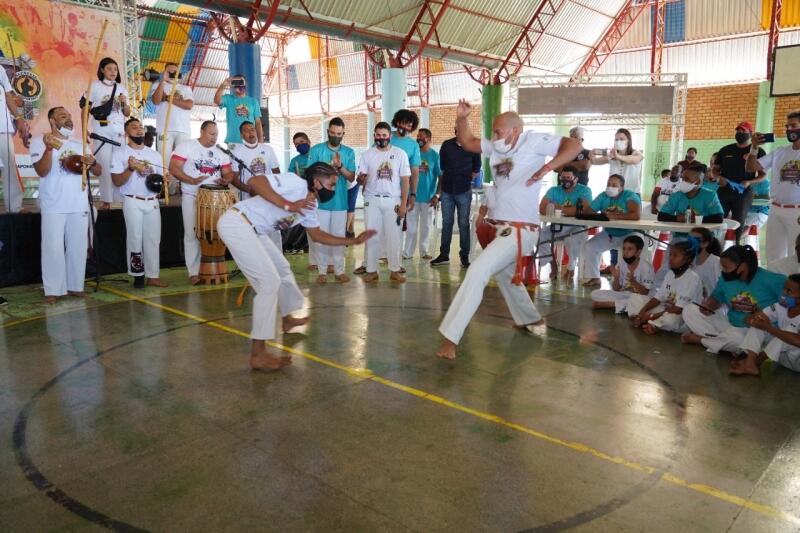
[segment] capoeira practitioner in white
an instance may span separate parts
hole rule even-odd
[[[266,342],[275,338],[276,306],[280,309],[284,333],[308,322],[309,318],[296,318],[291,314],[304,306],[304,297],[297,285],[289,264],[268,234],[300,224],[315,241],[331,246],[361,244],[375,233],[369,230],[353,238],[337,237],[320,230],[316,212],[316,201],[326,201],[333,197],[338,173],[331,165],[319,162],[307,167],[304,180],[291,172],[254,177],[249,181],[252,197],[236,204],[221,217],[218,223],[218,233],[256,293],[253,306],[250,367],[255,370],[276,370],[291,363],[291,357],[274,355],[267,349]]]
[[[515,112],[503,113],[494,119],[492,139],[479,139],[471,131],[467,120],[472,107],[463,99],[458,105],[456,122],[458,141],[465,150],[482,154],[489,159],[492,167],[495,187],[495,204],[492,208],[493,221],[497,228],[497,236],[470,266],[464,279],[439,328],[444,337],[436,355],[448,359],[456,359],[456,347],[472,317],[479,307],[486,284],[494,277],[517,325],[521,327],[540,325],[544,322],[521,281],[522,257],[532,253],[537,245],[539,226],[539,195],[542,178],[555,167],[560,167],[573,160],[582,149],[578,140],[529,131],[523,132],[523,122]],[[544,163],[547,156],[553,157],[549,164]]]
[[[129,275],[134,277],[134,287],[143,288],[145,284],[158,287],[167,287],[166,283],[161,280],[159,275],[160,269],[159,251],[161,232],[161,218],[158,191],[153,191],[148,188],[146,181],[151,174],[162,174],[162,158],[156,151],[144,145],[144,127],[138,119],[132,118],[125,123],[125,132],[128,139],[127,145],[115,151],[111,172],[112,181],[123,198],[123,210],[126,232],[126,243]]]
[[[42,237],[41,244],[42,278],[46,304],[52,304],[59,297],[68,293],[75,296],[83,296],[88,243],[89,208],[88,193],[82,189],[81,165],[86,166],[95,176],[99,176],[102,169],[91,154],[82,156],[82,146],[80,142],[71,138],[73,131],[71,114],[62,107],[54,107],[47,112],[51,131],[31,143],[30,157],[35,171],[40,176],[39,195]]]

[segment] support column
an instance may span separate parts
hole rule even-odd
[[[382,113],[382,120],[390,123],[396,111],[406,108],[407,84],[404,68],[384,68],[381,72],[381,91]]]
[[[366,146],[367,148],[371,147],[373,143],[373,138],[374,130],[376,123],[376,112],[372,111],[366,113],[367,125],[366,139],[367,137]]]
[[[644,163],[642,173],[642,198],[649,198],[650,194],[656,183],[656,173],[660,176],[660,168],[657,167],[660,160],[658,156],[658,135],[659,125],[650,123],[653,117],[648,117],[645,129]],[[665,167],[671,167],[673,163],[668,161]]]
[[[775,105],[775,98],[770,96],[770,81],[764,81],[759,84],[759,90],[757,104],[756,122],[755,127],[757,132],[762,133],[769,133],[773,132],[774,125]]]
[[[420,126],[425,128],[430,129],[430,107],[422,107],[419,112]]]
[[[483,138],[492,139],[492,126],[494,118],[498,116],[501,112],[503,96],[503,85],[488,84],[483,86],[482,99],[482,112]],[[483,164],[484,182],[489,182],[494,181],[488,159],[484,157]]]
[[[329,117],[323,117],[320,127],[320,132],[322,141],[320,142],[326,142],[327,140],[327,130],[330,119]]]
[[[233,75],[245,75],[247,86],[247,94],[255,98],[261,103],[262,87],[261,58],[260,53],[260,46],[255,43],[231,43],[228,47],[229,72]]]
[[[284,171],[288,170],[291,159],[291,155],[293,147],[291,139],[290,130],[288,120],[285,116],[282,127],[283,145],[284,147],[282,157],[283,161],[281,167]]]

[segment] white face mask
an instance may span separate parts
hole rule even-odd
[[[614,144],[617,151],[623,151],[627,149],[627,141],[625,140],[616,140]]]
[[[494,150],[500,153],[505,154],[511,150],[512,146],[506,143],[505,139],[498,139],[493,141]]]
[[[73,133],[73,129],[70,129],[64,126],[63,126],[58,129],[58,130],[61,135],[65,137],[70,138],[71,137]]]
[[[620,188],[618,187],[610,187],[610,186],[606,188],[606,195],[612,198],[613,198],[617,197],[620,193]]]
[[[258,142],[254,143],[250,143],[246,141],[243,140],[243,144],[248,148],[252,149],[257,147],[258,146]]]
[[[677,185],[676,189],[681,192],[686,193],[692,192],[697,188],[697,184],[686,182],[688,181],[681,180]]]

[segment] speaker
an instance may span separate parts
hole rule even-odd
[[[260,118],[262,125],[264,136],[264,141],[268,143],[270,142],[269,116],[268,107],[261,107],[261,116]]]

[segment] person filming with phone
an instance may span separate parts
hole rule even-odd
[[[226,111],[227,130],[225,140],[228,145],[242,143],[240,132],[241,123],[250,122],[255,124],[258,143],[264,143],[264,133],[261,118],[260,100],[248,95],[246,78],[242,75],[235,75],[224,80],[219,86],[214,97],[214,103]],[[233,89],[232,94],[223,94],[228,87]]]

